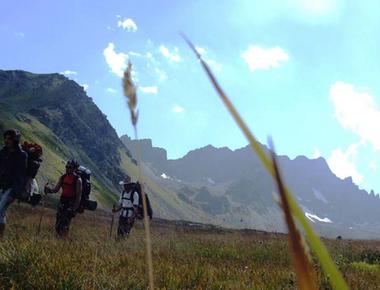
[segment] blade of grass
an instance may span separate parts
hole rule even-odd
[[[289,191],[285,186],[285,193],[289,203],[290,208],[294,217],[299,221],[305,232],[308,243],[318,258],[324,271],[330,278],[330,283],[334,289],[349,289],[341,274],[333,262],[326,248],[318,236],[314,231],[308,222],[303,212]],[[219,84],[208,66],[194,46],[186,36],[182,34],[182,36],[186,42],[196,55],[207,75],[224,104],[248,140],[252,148],[256,153],[269,173],[275,178],[275,174],[272,163],[266,155],[264,151],[239,114]]]
[[[141,184],[141,192],[143,204],[144,220],[145,239],[146,251],[146,256],[148,271],[149,289],[154,289],[153,265],[152,258],[151,236],[150,233],[150,224],[149,219],[147,213],[147,205],[145,193],[144,188],[144,184],[142,171],[141,164],[141,150],[140,146],[138,142],[136,142],[137,159],[138,171],[138,178]],[[137,99],[136,87],[135,86],[132,79],[132,65],[130,61],[127,68],[124,73],[124,77],[122,82],[124,94],[127,98],[127,103],[130,111],[131,117],[131,121],[134,128],[135,139],[138,140],[138,135],[137,124],[138,120]]]
[[[317,282],[315,273],[312,267],[300,234],[296,227],[286,195],[285,191],[285,187],[277,164],[276,157],[273,144],[270,139],[270,145],[272,161],[275,174],[275,178],[278,188],[281,201],[281,206],[283,210],[285,218],[286,223],[288,228],[288,235],[289,245],[292,250],[293,262],[294,266],[298,279],[298,285],[299,289],[312,290],[317,290]]]
[[[136,142],[138,169],[138,174],[141,187],[142,202],[143,202],[144,225],[146,241],[146,251],[148,267],[149,287],[149,289],[154,289],[154,284],[152,256],[151,242],[150,227],[150,221],[147,212],[147,204],[144,186],[144,182],[141,165],[141,150],[140,146],[138,142]],[[135,139],[138,140],[138,135],[137,128],[135,125]]]

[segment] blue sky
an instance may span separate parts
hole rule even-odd
[[[129,59],[134,63],[136,81],[139,86],[140,136],[152,138],[155,145],[166,148],[170,158],[182,157],[189,150],[210,144],[218,147],[225,146],[235,149],[247,145],[246,141],[222,105],[193,55],[179,36],[179,32],[185,32],[198,47],[238,109],[260,141],[265,142],[268,134],[273,136],[278,152],[293,157],[303,154],[309,157],[324,156],[335,174],[342,178],[350,175],[360,187],[380,192],[380,184],[378,164],[380,145],[380,84],[380,1],[310,0],[259,1],[249,0],[234,1],[220,0],[167,1],[160,0],[140,1],[36,1],[0,1],[0,69],[22,69],[38,73],[62,72],[87,88],[87,92],[106,115],[119,134],[133,135],[122,92],[120,76]]]

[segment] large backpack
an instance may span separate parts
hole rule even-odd
[[[30,143],[26,141],[21,145],[21,146],[23,150],[27,153],[28,156],[27,161],[27,177],[32,179],[36,177],[42,161],[42,156],[43,152],[42,148],[39,144],[35,143]]]
[[[42,146],[36,143],[30,143],[26,141],[21,145],[23,150],[28,154],[27,163],[27,178],[26,187],[24,192],[19,195],[18,199],[19,201],[26,202],[33,206],[37,205],[40,201],[42,197],[38,192],[38,185],[35,179],[41,164],[43,151]]]
[[[138,182],[135,183],[134,191],[136,191],[137,192],[139,197],[139,201],[137,213],[136,217],[139,219],[143,219],[144,217],[143,205],[142,194],[141,184]],[[147,194],[145,193],[147,209],[147,215],[148,215],[151,220],[153,216],[153,212],[150,201]],[[134,200],[134,196],[135,195],[131,194],[131,201],[133,204]]]
[[[91,171],[83,166],[81,166],[77,169],[76,174],[81,178],[82,182],[82,192],[80,205],[78,211],[81,214],[84,210],[88,210],[92,211],[96,210],[97,206],[97,202],[95,201],[90,200],[90,196],[92,187],[90,177],[91,179]]]

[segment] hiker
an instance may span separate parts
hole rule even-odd
[[[118,224],[118,229],[117,233],[119,238],[124,238],[122,237],[128,236],[134,224],[135,219],[138,212],[139,200],[140,198],[136,187],[136,183],[131,182],[131,178],[127,176],[126,181],[122,182],[123,188],[119,201],[118,205],[112,209],[113,213],[120,211],[120,214]]]
[[[11,129],[4,132],[3,136],[4,140],[4,146],[0,151],[0,237],[2,237],[4,233],[6,220],[6,211],[9,205],[14,201],[17,196],[19,196],[24,189],[27,171],[27,153],[23,151],[20,145],[21,133],[16,129]]]
[[[54,188],[49,187],[48,183],[45,186],[45,193],[57,193],[62,187],[62,191],[57,211],[55,229],[58,236],[66,236],[68,233],[71,221],[71,220],[75,215],[80,205],[81,200],[82,188],[82,179],[75,173],[79,166],[78,162],[74,160],[69,160],[66,164],[66,173],[61,176],[58,182]]]

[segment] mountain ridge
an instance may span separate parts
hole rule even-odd
[[[152,140],[144,140],[145,144],[150,144],[150,148],[146,146],[142,153],[143,161],[157,177],[159,182],[177,192],[182,199],[190,203],[196,204],[205,210],[217,214],[223,219],[230,219],[235,226],[240,227],[244,226],[267,230],[269,226],[276,231],[285,231],[281,218],[281,213],[273,200],[273,194],[277,189],[271,177],[266,171],[258,158],[248,146],[232,150],[227,147],[217,148],[211,145],[191,150],[181,158],[162,160],[162,155],[157,162],[155,153],[166,150],[152,145]],[[339,179],[331,170],[326,160],[322,157],[311,159],[305,156],[298,156],[292,159],[284,155],[279,155],[278,160],[286,183],[293,193],[309,219],[323,234],[330,235],[343,233],[349,236],[356,237],[364,235],[380,237],[380,229],[377,222],[380,218],[380,200],[379,196],[361,189],[353,182],[352,178]],[[125,143],[136,145],[140,141],[135,141],[123,135],[120,139]],[[236,212],[240,212],[242,216],[232,218],[227,216]],[[261,145],[265,153],[270,152],[266,146]],[[216,203],[221,207],[204,204],[208,200],[209,204]],[[273,224],[268,224],[267,219],[273,220]]]
[[[180,159],[168,160],[166,149],[153,146],[152,140],[146,139],[136,141],[126,136],[119,138],[106,117],[86,93],[83,88],[73,81],[59,74],[35,74],[23,71],[0,71],[0,130],[11,127],[16,127],[20,129],[25,139],[40,143],[44,148],[44,160],[38,177],[40,183],[57,180],[63,169],[63,161],[73,157],[77,158],[94,172],[94,194],[100,205],[109,208],[115,200],[120,189],[118,183],[127,173],[136,179],[140,176],[134,157],[137,144],[141,146],[145,187],[152,201],[156,217],[206,223],[235,228],[253,228],[259,230],[282,232],[286,231],[281,211],[273,198],[276,187],[271,177],[262,166],[260,161],[248,146],[233,150],[226,147],[217,148],[212,145],[190,151]],[[294,194],[310,221],[322,235],[329,236],[339,235],[357,238],[367,238],[380,237],[380,229],[377,221],[380,220],[380,198],[357,187],[350,178],[341,181],[332,173],[324,159],[311,160],[306,157],[299,157],[291,159],[286,156],[278,157],[285,181]],[[262,144],[263,150],[268,153],[268,148]]]

